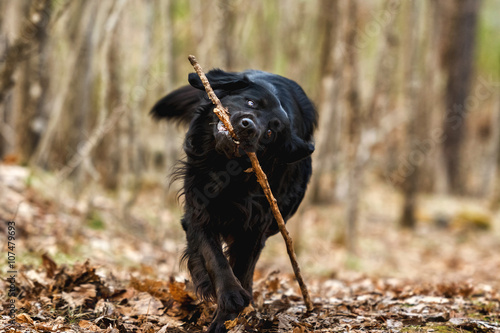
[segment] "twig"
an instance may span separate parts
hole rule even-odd
[[[200,78],[211,101],[216,106],[213,111],[218,117],[222,122],[228,131],[235,142],[239,144],[239,139],[235,133],[231,123],[230,122],[228,109],[224,107],[216,95],[211,87],[209,82],[201,67],[197,61],[194,55],[189,55],[188,58],[191,64]]]
[[[117,107],[112,113],[107,120],[95,129],[92,133],[89,138],[78,151],[74,154],[70,160],[63,168],[59,170],[57,174],[57,178],[60,182],[66,178],[75,168],[87,159],[90,153],[93,149],[100,141],[104,135],[108,133],[113,127],[115,124],[125,112],[125,109],[121,107]]]
[[[290,259],[296,278],[301,290],[302,295],[308,311],[313,311],[313,306],[306,285],[302,277],[301,273],[293,247],[293,241],[286,228],[284,220],[277,205],[277,201],[273,195],[267,178],[261,167],[256,155],[254,152],[246,152],[251,161],[253,170],[256,174],[257,180],[262,188],[271,207],[271,209],[276,220],[280,231],[284,239]],[[189,55],[188,58],[201,80],[209,97],[215,106],[214,111],[222,122],[233,138],[236,142],[238,139],[230,122],[228,110],[222,104],[211,87],[209,82],[202,69],[193,55]]]

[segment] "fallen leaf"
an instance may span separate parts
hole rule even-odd
[[[55,326],[52,326],[46,323],[36,323],[34,326],[37,331],[48,331],[52,332],[56,331],[56,324]],[[61,331],[59,330],[57,330],[57,331]]]
[[[186,291],[186,287],[185,283],[178,282],[174,280],[169,283],[168,287],[170,295],[174,300],[182,304],[185,304],[190,303],[193,301],[193,297]]]
[[[74,291],[69,293],[62,292],[63,299],[67,302],[71,309],[73,308],[85,305],[87,301],[90,301],[96,297],[96,292],[95,285],[91,284],[84,284],[74,288]]]
[[[86,329],[94,331],[101,331],[101,330],[98,326],[91,322],[86,320],[80,320],[78,324],[78,326],[84,329]]]
[[[234,328],[238,323],[238,318],[234,318],[236,319],[225,321],[225,323],[224,324],[227,330],[230,330]]]
[[[169,326],[168,324],[166,325],[164,325],[161,329],[156,332],[157,333],[166,333]]]
[[[298,326],[294,328],[292,332],[293,333],[304,333],[306,332],[305,328],[301,326]]]
[[[33,319],[27,314],[25,313],[21,313],[16,316],[16,322],[24,324],[28,324],[33,325],[34,323]]]
[[[154,296],[160,299],[169,299],[169,294],[166,289],[166,283],[163,281],[158,281],[150,279],[144,279],[140,280],[132,276],[130,283],[131,286],[138,291],[142,292],[146,292],[153,296]]]
[[[46,273],[48,278],[53,278],[57,269],[57,265],[53,259],[49,257],[50,256],[46,253],[45,253],[43,254],[42,255],[42,264],[45,269]]]
[[[129,300],[129,304],[132,306],[132,310],[131,315],[139,316],[140,315],[160,315],[163,313],[160,309],[164,306],[158,299],[145,292],[142,292],[132,299]]]
[[[155,333],[155,327],[152,323],[148,322],[147,322],[142,325],[141,326],[140,332],[143,333]]]

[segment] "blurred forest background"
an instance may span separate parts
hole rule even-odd
[[[22,165],[29,170],[28,184],[41,183],[41,191],[61,200],[85,201],[83,219],[95,219],[98,194],[106,194],[120,213],[114,216],[125,225],[140,224],[129,212],[141,206],[142,217],[164,216],[165,210],[179,214],[175,207],[178,182],[170,186],[168,175],[181,154],[184,129],[167,124],[153,122],[148,113],[154,102],[176,87],[187,84],[187,76],[192,70],[186,55],[195,54],[205,70],[215,67],[230,70],[258,69],[280,74],[299,82],[317,106],[320,118],[314,157],[314,175],[304,207],[324,215],[325,229],[343,230],[331,240],[356,253],[356,239],[365,211],[377,206],[371,220],[389,219],[383,228],[415,228],[424,223],[446,228],[457,223],[499,232],[500,177],[500,2],[495,0],[287,0],[265,1],[224,0],[118,0],[96,1],[57,0],[0,0],[0,157],[4,165]],[[294,220],[296,238],[308,216]],[[164,211],[159,214],[147,205],[156,199]],[[433,208],[421,209],[421,202],[434,202]],[[464,201],[476,203],[473,210],[464,209]],[[446,210],[450,199],[454,209]]]

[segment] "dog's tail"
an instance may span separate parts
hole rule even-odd
[[[188,85],[186,85],[174,91],[160,99],[153,107],[150,112],[154,119],[158,120],[162,119],[173,120],[180,123],[189,124],[193,117],[196,110],[203,98],[203,92],[200,90]]]

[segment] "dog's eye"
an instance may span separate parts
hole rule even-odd
[[[271,137],[272,133],[272,132],[270,129],[266,131],[268,132],[266,133],[269,139]]]
[[[253,100],[248,99],[247,101],[247,105],[253,108],[254,106],[255,108],[256,104]]]

